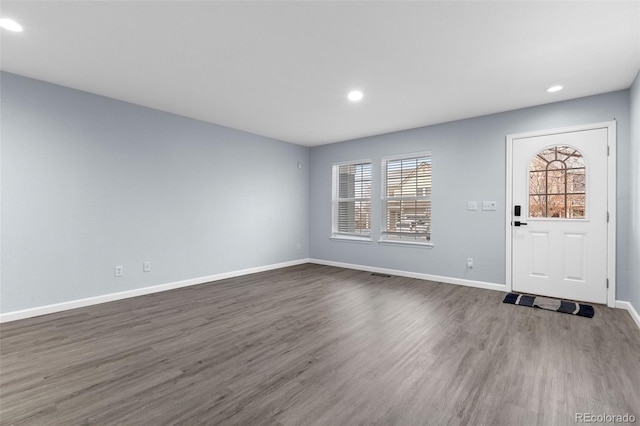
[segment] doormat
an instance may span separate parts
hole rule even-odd
[[[594,310],[593,306],[586,304],[582,304],[563,300],[546,298],[544,297],[523,295],[514,293],[508,293],[502,303],[506,303],[531,307],[553,311],[575,315],[591,318],[594,316]]]

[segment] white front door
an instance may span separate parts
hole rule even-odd
[[[512,207],[511,211],[512,287],[513,291],[603,304],[607,303],[608,173],[608,127],[535,136],[514,137],[511,141],[512,145]]]

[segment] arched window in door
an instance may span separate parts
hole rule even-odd
[[[538,152],[532,161],[529,168],[529,217],[536,218],[567,218],[572,219],[585,217],[586,198],[586,180],[584,156],[577,149],[567,146],[556,146]]]

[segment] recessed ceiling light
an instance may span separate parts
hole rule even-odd
[[[355,90],[348,93],[348,99],[353,102],[357,102],[361,100],[363,98],[363,94],[361,91]]]
[[[549,87],[547,90],[548,93],[552,93],[560,91],[563,89],[563,86],[559,85],[556,85]]]
[[[10,31],[17,32],[21,32],[23,29],[21,25],[14,21],[10,19],[6,18],[0,18],[0,28],[3,28]]]

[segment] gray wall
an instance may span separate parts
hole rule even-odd
[[[290,144],[2,72],[0,78],[2,103],[1,118],[1,222],[2,232],[0,312],[6,312],[299,259],[308,258],[308,148]],[[125,276],[114,278],[114,265],[124,265]],[[142,261],[152,261],[152,272],[142,273]]]
[[[509,134],[599,122],[618,119],[618,223],[617,298],[624,301],[628,297],[630,259],[628,249],[630,175],[629,90],[600,95],[399,132],[311,148],[310,203],[310,257],[317,259],[502,284],[505,280],[505,136]],[[330,240],[331,228],[331,165],[336,162],[369,158],[373,160],[373,194],[380,194],[380,158],[384,156],[430,149],[433,155],[433,181],[432,240],[434,248],[401,247],[378,244],[381,215],[381,203],[378,196],[372,200],[374,243],[356,243]],[[497,201],[498,211],[466,211],[466,202],[471,201]],[[465,269],[466,257],[473,257],[475,264],[472,270]]]
[[[631,168],[630,189],[630,207],[629,246],[628,255],[630,260],[628,277],[629,281],[627,300],[631,302],[637,312],[640,312],[640,72],[639,72],[630,90],[631,137],[630,138],[631,142],[629,160]]]
[[[618,120],[618,300],[630,300],[640,311],[640,173],[630,165],[640,163],[640,77],[629,90],[318,147],[302,147],[2,72],[0,76],[1,103],[1,253],[0,312],[7,312],[310,257],[325,260],[504,284],[505,138],[507,134],[611,120]],[[374,193],[379,193],[381,156],[431,149],[434,161],[433,249],[331,241],[331,165],[335,162],[372,158],[374,165]],[[465,211],[468,201],[497,200],[497,212]],[[374,238],[380,226],[380,199],[374,196]],[[116,279],[113,274],[114,265],[125,265],[125,276]],[[152,261],[152,273],[142,273],[142,261]],[[474,257],[474,269],[465,269],[465,257]]]

